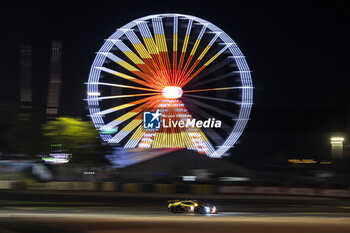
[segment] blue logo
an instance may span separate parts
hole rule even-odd
[[[161,114],[158,109],[156,112],[144,112],[143,115],[143,122],[144,120],[143,127],[146,129],[160,129],[161,123]]]

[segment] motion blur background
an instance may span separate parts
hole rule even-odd
[[[250,122],[239,142],[224,159],[209,161],[201,157],[194,167],[183,158],[182,169],[170,169],[176,158],[156,158],[165,160],[164,169],[152,169],[159,162],[147,162],[153,178],[172,182],[199,171],[205,178],[195,179],[202,182],[219,182],[218,177],[245,177],[242,182],[249,184],[332,187],[348,188],[349,148],[347,139],[349,134],[349,105],[345,82],[345,41],[342,33],[349,20],[341,3],[322,1],[317,3],[294,3],[283,5],[267,2],[251,5],[239,2],[213,2],[205,5],[194,2],[158,3],[151,4],[139,3],[136,7],[125,2],[116,2],[111,5],[89,2],[78,5],[56,4],[52,5],[29,4],[10,7],[2,12],[2,42],[0,107],[1,111],[1,133],[0,150],[3,166],[16,170],[11,163],[27,163],[31,166],[44,166],[50,180],[94,180],[98,181],[122,179],[116,175],[118,163],[128,163],[121,159],[105,157],[112,154],[116,157],[125,152],[114,153],[112,148],[101,145],[90,123],[86,104],[83,100],[86,96],[85,85],[89,70],[95,54],[105,39],[117,28],[138,17],[157,12],[179,12],[202,17],[219,26],[236,41],[245,55],[252,72],[254,87],[254,104]],[[63,157],[73,155],[70,163],[56,166],[44,165],[41,159],[46,153],[61,152]],[[345,138],[341,144],[331,144],[331,137]],[[63,127],[71,134],[62,136],[58,129]],[[235,166],[241,169],[221,168],[225,166]],[[32,179],[36,181],[42,179],[34,175]],[[85,174],[81,171],[95,172],[95,174]],[[20,171],[22,177],[26,172]],[[9,173],[2,169],[2,173]]]
[[[78,201],[80,195],[90,193],[90,198],[84,198],[85,202],[103,206],[114,201],[116,207],[135,200],[116,198],[135,194],[141,204],[146,201],[160,207],[167,198],[206,198],[217,199],[231,197],[235,199],[226,206],[235,206],[250,195],[269,195],[290,197],[288,202],[281,201],[287,212],[295,197],[323,197],[350,198],[350,148],[349,144],[350,118],[349,92],[345,83],[347,58],[345,32],[349,25],[348,9],[341,1],[295,2],[280,4],[268,1],[254,3],[213,1],[209,3],[191,1],[113,2],[90,1],[75,5],[58,2],[17,4],[11,3],[1,9],[0,19],[2,31],[0,65],[1,72],[0,99],[0,191],[2,207],[19,206],[19,201],[32,201],[32,205],[25,202],[24,206],[41,205],[39,200],[52,201],[51,206],[61,206],[65,202]],[[238,143],[223,159],[212,159],[185,149],[147,150],[126,150],[109,146],[102,143],[88,116],[85,85],[94,56],[106,38],[118,28],[134,19],[150,14],[174,12],[193,15],[207,20],[218,26],[235,40],[245,55],[252,74],[254,89],[254,103],[250,121]],[[308,200],[296,204],[304,207],[295,211],[324,211],[312,208]],[[313,206],[348,206],[348,203],[323,202],[313,202]],[[260,210],[277,203],[259,199],[255,202],[263,205]],[[95,196],[114,196],[104,202]],[[144,197],[155,197],[159,201],[150,201]],[[67,193],[66,198],[61,198],[61,193]]]

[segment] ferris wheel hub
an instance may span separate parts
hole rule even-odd
[[[163,88],[162,93],[163,96],[168,99],[177,99],[182,97],[183,91],[181,87],[175,86],[167,86]]]

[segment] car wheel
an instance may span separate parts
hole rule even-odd
[[[170,208],[170,212],[175,213],[175,209],[176,208],[172,207]]]
[[[196,215],[197,214],[201,214],[202,213],[202,209],[199,207],[198,206],[195,210]]]

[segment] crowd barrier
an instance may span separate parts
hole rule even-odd
[[[129,183],[107,182],[57,182],[35,183],[31,182],[27,183],[18,181],[0,181],[0,189],[18,189],[41,190],[55,190],[86,191],[124,192],[135,193],[148,193],[171,194],[177,193],[190,194],[204,194],[209,195],[213,194],[230,195],[263,195],[296,196],[323,197],[333,197],[350,198],[350,190],[346,189],[333,189],[311,188],[288,187],[268,186],[247,186],[225,185],[199,184],[168,184],[164,183],[160,184],[146,183]]]

